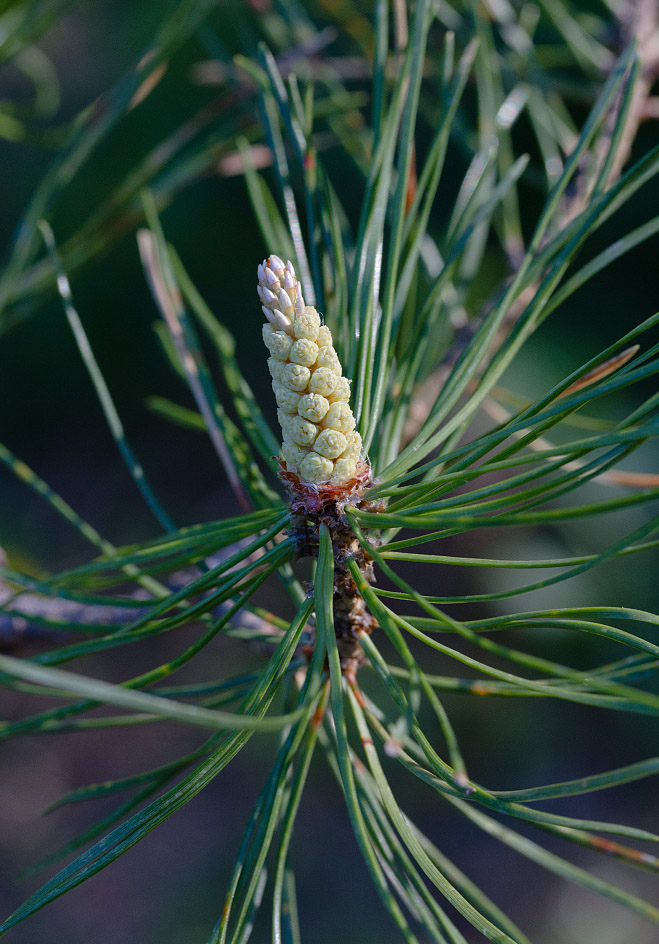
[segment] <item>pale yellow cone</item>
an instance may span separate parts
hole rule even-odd
[[[293,265],[272,254],[258,268],[258,292],[267,321],[263,328],[263,340],[271,355],[268,360],[283,438],[281,454],[289,471],[297,474],[301,481],[316,485],[340,485],[354,477],[361,454],[361,437],[355,430],[355,422],[349,402],[351,385],[342,375],[342,367],[332,344],[331,331],[323,325],[316,309],[305,305]]]

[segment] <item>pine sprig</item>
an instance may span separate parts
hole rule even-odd
[[[105,110],[75,128],[27,209],[0,285],[2,327],[24,319],[56,284],[118,449],[164,532],[141,544],[115,548],[15,454],[0,446],[0,462],[92,544],[96,558],[39,578],[8,566],[0,568],[0,628],[28,619],[53,641],[30,657],[0,656],[1,683],[26,710],[0,725],[3,738],[177,722],[214,732],[199,747],[160,766],[72,790],[53,806],[113,798],[116,806],[43,861],[76,855],[3,923],[1,934],[111,864],[203,790],[252,738],[278,733],[279,743],[237,852],[225,900],[208,942],[244,944],[265,902],[271,903],[272,941],[299,942],[304,929],[296,910],[293,833],[312,764],[325,755],[373,884],[403,941],[466,944],[466,933],[503,944],[529,944],[529,937],[408,817],[403,785],[415,779],[427,798],[556,876],[605,897],[657,925],[658,908],[570,860],[574,845],[656,874],[658,836],[640,825],[602,821],[574,805],[548,810],[541,804],[638,782],[659,772],[654,756],[531,786],[524,777],[504,790],[487,786],[469,774],[473,750],[447,694],[460,694],[478,709],[510,697],[521,714],[534,702],[576,713],[595,708],[641,724],[658,714],[656,614],[622,601],[569,605],[560,598],[566,581],[657,548],[659,482],[655,474],[626,467],[656,445],[659,314],[641,321],[551,386],[538,376],[534,397],[505,394],[500,383],[535,331],[607,266],[658,232],[654,217],[594,254],[595,236],[659,171],[658,149],[627,163],[654,73],[647,42],[613,49],[611,31],[626,32],[606,14],[585,23],[567,4],[541,4],[538,35],[525,7],[434,4],[419,1],[408,11],[378,1],[373,24],[322,8],[338,24],[340,56],[326,54],[327,39],[305,7],[284,3],[252,29],[243,49],[228,51],[220,41],[224,12],[186,1],[164,14],[151,52],[104,98]],[[69,279],[138,222],[141,258],[159,314],[164,351],[196,409],[156,396],[149,405],[162,416],[208,435],[241,513],[226,519],[176,529],[133,452],[73,301]],[[227,311],[214,314],[166,237],[158,212],[221,153],[237,162],[268,253],[257,274],[283,438],[280,487],[273,474],[280,441],[266,419],[271,410],[240,370],[255,353],[237,346]],[[149,92],[155,75],[196,31],[230,77],[231,90],[159,146],[157,162],[144,153],[58,249],[48,222],[90,154]],[[615,536],[557,556],[455,552],[447,537],[501,535],[508,544],[538,528],[582,530],[614,513],[620,517]],[[174,655],[117,683],[87,674],[84,659],[93,653],[112,664],[113,650],[168,635]],[[202,657],[227,635],[251,645],[251,669],[208,679]],[[11,20],[16,50],[44,29],[57,4],[28,4],[40,17]],[[337,146],[352,164],[361,202],[356,214],[331,156]],[[534,158],[518,153],[513,127],[526,119],[538,149]],[[474,580],[455,593],[443,588],[439,575],[446,565]],[[264,599],[277,579],[290,597],[288,615]],[[454,148],[467,154],[462,182],[445,180]],[[355,72],[372,77],[368,111],[351,85]],[[485,303],[480,285],[494,255],[498,277]],[[549,609],[524,596],[550,586],[557,602]],[[577,128],[570,107],[576,96],[589,101],[588,115]],[[544,192],[535,218],[523,200],[530,185]],[[273,173],[260,174],[254,159],[263,138]],[[552,646],[555,630],[580,642],[579,652]],[[521,572],[518,585],[496,584],[501,570]],[[185,665],[197,681],[169,682]],[[312,386],[325,368],[333,375],[326,389]],[[50,252],[38,259],[40,229]]]

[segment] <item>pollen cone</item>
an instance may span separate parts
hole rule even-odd
[[[263,328],[263,340],[271,355],[268,360],[283,438],[281,453],[288,472],[295,473],[304,484],[341,486],[355,477],[360,461],[362,443],[350,406],[350,383],[342,374],[342,367],[332,344],[331,331],[323,325],[316,309],[305,305],[293,265],[272,254],[258,268],[258,292],[267,321]]]

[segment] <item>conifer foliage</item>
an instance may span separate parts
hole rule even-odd
[[[229,9],[206,0],[166,4],[148,50],[94,109],[55,135],[53,163],[26,210],[0,280],[0,331],[26,321],[55,287],[116,444],[158,527],[150,541],[116,548],[7,446],[0,446],[0,463],[90,542],[90,556],[71,569],[35,577],[8,563],[0,569],[0,618],[4,635],[39,626],[39,647],[0,655],[0,676],[18,708],[1,726],[4,739],[104,728],[178,723],[207,731],[205,741],[157,767],[79,787],[57,803],[110,800],[98,822],[43,858],[59,868],[0,926],[1,935],[114,862],[205,789],[253,738],[266,741],[260,794],[238,848],[225,897],[208,927],[206,944],[313,941],[314,901],[296,901],[295,826],[312,765],[322,765],[342,801],[362,860],[346,849],[346,862],[370,876],[395,938],[413,944],[530,944],[529,908],[503,908],[409,816],[404,785],[422,786],[427,804],[515,852],[515,897],[525,900],[527,860],[584,893],[608,898],[648,927],[659,924],[659,908],[625,885],[624,868],[659,872],[655,835],[633,807],[620,812],[625,825],[588,816],[588,794],[657,775],[659,757],[606,758],[566,779],[537,784],[521,762],[505,790],[471,775],[475,749],[456,705],[459,695],[486,727],[497,706],[611,714],[619,725],[650,726],[659,713],[657,615],[635,605],[634,587],[625,599],[575,602],[588,574],[629,558],[651,561],[657,547],[659,315],[633,317],[557,380],[538,370],[532,397],[507,389],[531,336],[659,228],[650,200],[642,223],[605,244],[631,202],[659,173],[659,147],[638,154],[637,129],[653,113],[659,31],[655,4],[631,0],[584,14],[579,4],[417,0],[410,4],[244,3],[234,34]],[[155,398],[149,404],[160,416],[208,435],[232,491],[235,513],[225,519],[175,526],[128,439],[75,303],[76,275],[94,266],[119,234],[132,231],[161,323],[162,348],[195,406]],[[185,247],[168,243],[166,208],[207,172],[240,176],[245,212],[253,211],[254,254],[264,326],[252,284],[240,285],[259,342],[246,350],[232,337],[233,311],[212,311],[186,270]],[[148,110],[172,61],[206,50],[192,74],[221,95],[136,161],[64,242],[58,239],[56,211],[101,143],[137,108]],[[115,653],[186,627],[174,658],[117,682],[87,674],[86,656],[106,659],[110,679]],[[12,3],[1,16],[12,57],[32,48],[67,3]],[[208,677],[204,655],[222,650],[228,639],[240,640],[253,660],[253,672]],[[589,549],[545,558],[534,539],[573,528]],[[252,388],[242,367],[261,359],[273,382]],[[17,110],[5,127],[40,134],[34,114]],[[620,883],[597,870],[600,854],[620,865]],[[618,531],[591,527],[615,512]],[[37,87],[53,79],[45,66],[33,70]],[[184,665],[197,682],[169,681]]]

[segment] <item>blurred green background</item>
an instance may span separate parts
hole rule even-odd
[[[158,85],[111,129],[46,212],[62,248],[99,209],[109,208],[97,249],[87,232],[74,248],[79,255],[92,246],[92,258],[71,271],[73,296],[129,437],[164,505],[179,526],[238,512],[215,455],[204,436],[174,427],[147,410],[146,399],[159,394],[192,406],[182,383],[169,368],[153,326],[158,317],[142,273],[135,237],[138,196],[111,204],[131,168],[140,167],[162,203],[162,225],[209,305],[236,336],[238,359],[269,415],[273,417],[259,336],[261,319],[254,290],[256,265],[267,251],[249,205],[244,178],[226,162],[239,132],[261,143],[257,98],[252,87],[227,67],[233,54],[255,55],[257,38],[285,41],[285,15],[268,0],[222,3],[174,49]],[[205,940],[221,909],[234,854],[275,745],[259,736],[207,791],[109,869],[7,935],[8,942],[58,944],[191,944]],[[52,287],[35,295],[27,282],[9,305],[12,326],[0,334],[0,440],[35,469],[108,539],[120,544],[156,535],[157,529],[118,456]],[[25,209],[58,156],[58,143],[77,114],[116,87],[140,59],[172,3],[86,2],[32,5],[36,13],[53,13],[53,22],[34,39],[58,78],[60,102],[22,137],[8,125],[0,136],[0,239],[7,262]],[[192,731],[156,725],[114,732],[32,738],[3,746],[0,781],[1,911],[6,915],[34,888],[39,878],[17,876],[97,818],[100,809],[63,809],[41,819],[40,810],[76,785],[134,773],[189,749],[200,740]],[[604,716],[593,709],[503,700],[489,704],[455,696],[445,701],[464,742],[471,774],[498,788],[573,777],[656,754],[657,722]],[[652,944],[654,932],[619,908],[562,884],[454,818],[421,784],[391,772],[404,806],[437,844],[515,918],[537,944]],[[319,759],[312,770],[295,840],[303,939],[321,944],[339,939],[362,944],[397,940],[369,882],[331,773]],[[572,298],[531,341],[506,383],[517,394],[535,396],[657,308],[656,238],[621,260]],[[80,538],[6,471],[0,468],[0,543],[15,566],[34,572],[64,568],[90,555]],[[605,602],[651,609],[658,607],[657,556],[627,558],[542,596],[543,604]],[[571,800],[570,812],[656,829],[659,802],[652,781]],[[327,3],[305,6],[321,29],[326,55],[358,57],[368,36],[369,4]],[[623,520],[614,514],[583,533],[576,527],[536,533],[534,546],[508,548],[489,535],[491,556],[580,554],[615,539]],[[321,159],[353,215],[359,213],[360,178],[325,126],[320,138]],[[655,880],[570,848],[568,856],[651,901],[657,898]],[[647,218],[647,207],[659,194],[657,185],[647,189],[592,241],[593,254]],[[0,70],[0,100],[24,107],[33,98],[32,84],[10,56]],[[204,677],[226,671],[226,665],[259,665],[259,656],[222,639],[205,658]],[[112,663],[112,679],[167,657],[167,642],[155,654],[143,644]],[[449,195],[468,164],[464,149],[454,141],[443,191]],[[555,634],[541,650],[578,659],[582,642]],[[528,224],[541,201],[531,176],[523,183]],[[657,141],[657,124],[644,125],[634,150],[640,154]],[[473,573],[459,577],[445,569],[446,587],[475,591]],[[634,457],[634,468],[657,471],[656,451]],[[504,261],[493,246],[490,261],[493,282]],[[367,78],[357,75],[350,86],[356,94],[368,90]],[[256,926],[255,942],[270,939],[266,920]],[[440,201],[435,214],[438,231],[446,217]],[[148,170],[166,155],[162,168],[149,180]],[[4,696],[5,717],[19,710]],[[455,551],[474,554],[475,548],[454,542]],[[348,114],[358,134],[361,111]],[[488,273],[474,294],[486,295]],[[520,150],[529,131],[520,122]],[[88,671],[109,672],[89,660]]]

